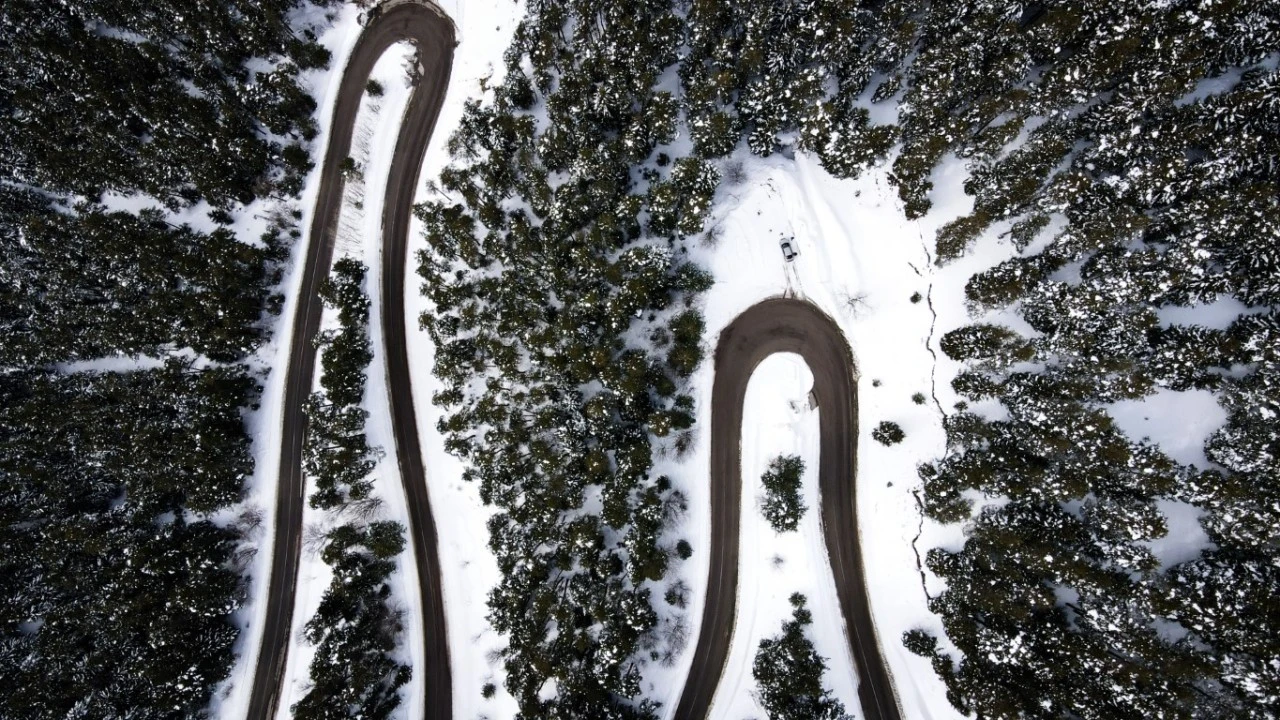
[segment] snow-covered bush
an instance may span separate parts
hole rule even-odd
[[[796,529],[800,520],[807,509],[800,497],[800,493],[805,466],[803,461],[798,455],[781,455],[772,459],[760,480],[766,492],[761,504],[761,512],[776,532],[792,531]]]
[[[873,429],[871,434],[873,439],[885,446],[891,446],[900,443],[905,438],[905,434],[901,427],[896,422],[890,421],[882,421]]]
[[[822,677],[826,669],[825,659],[818,655],[811,640],[805,634],[805,627],[812,623],[812,615],[806,607],[806,597],[797,593],[792,595],[793,618],[783,623],[781,635],[762,640],[753,663],[753,676],[756,681],[759,700],[771,720],[838,720],[844,716],[844,707],[823,685]]]

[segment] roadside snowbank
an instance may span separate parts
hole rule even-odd
[[[264,374],[259,408],[246,416],[246,424],[253,443],[255,470],[245,487],[246,495],[242,506],[260,513],[264,521],[253,533],[258,549],[247,573],[249,580],[248,599],[231,618],[241,632],[234,650],[238,657],[230,675],[216,693],[210,708],[211,717],[245,718],[262,639],[272,560],[278,470],[280,460],[284,391],[293,327],[302,279],[301,259],[305,257],[311,220],[319,187],[321,158],[315,158],[316,165],[306,179],[300,207],[302,215],[294,225],[303,235],[296,241],[279,290],[285,297],[281,313],[275,317],[270,341],[261,348],[251,364]],[[313,152],[322,153],[325,148],[341,74],[359,32],[357,8],[344,5],[317,41],[332,53],[329,69],[302,73],[318,105],[314,118],[320,131],[313,143]],[[241,222],[250,222],[260,214],[251,207],[239,216]],[[257,238],[258,234],[247,233],[236,227],[238,238]]]
[[[498,652],[507,644],[488,623],[487,596],[499,577],[496,562],[488,547],[487,520],[493,513],[481,503],[477,486],[462,481],[463,465],[445,451],[442,437],[436,426],[443,414],[432,402],[432,396],[442,388],[433,373],[435,347],[418,322],[419,315],[432,309],[420,291],[417,275],[406,278],[405,323],[418,427],[433,516],[436,524],[453,682],[453,717],[463,720],[510,718],[516,714],[516,705],[503,686],[506,675]],[[460,121],[466,100],[492,96],[488,88],[504,74],[502,57],[523,14],[525,3],[501,0],[442,0],[441,6],[455,23],[458,41],[448,91],[425,155],[415,203],[431,199],[426,187],[448,164],[447,140]],[[411,269],[417,266],[413,256],[426,245],[420,221],[414,218],[408,236]],[[496,686],[494,698],[484,699],[480,691],[488,682]]]

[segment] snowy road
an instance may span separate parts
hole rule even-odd
[[[322,308],[317,289],[330,268],[343,195],[340,163],[349,155],[354,125],[370,72],[385,50],[397,42],[410,41],[418,48],[421,72],[401,126],[388,179],[383,215],[382,312],[386,342],[391,411],[398,463],[409,501],[409,539],[418,565],[426,652],[425,666],[414,670],[424,675],[425,717],[445,719],[452,717],[451,675],[434,526],[430,510],[413,406],[405,332],[404,297],[407,239],[414,195],[424,155],[449,84],[455,41],[453,23],[430,5],[413,2],[393,2],[364,29],[346,67],[334,112],[303,272],[301,298],[295,315],[285,396],[273,554],[264,631],[247,717],[265,720],[276,716],[287,656],[297,580],[305,486],[301,468],[305,419],[301,406],[312,388],[316,350],[312,342],[318,330]]]
[[[712,392],[711,455],[711,559],[706,602],[692,666],[675,715],[679,720],[706,718],[728,655],[736,611],[741,500],[741,440],[744,400],[749,379],[760,362],[773,353],[786,352],[800,354],[813,373],[813,390],[820,413],[820,440],[819,481],[822,500],[822,521],[847,637],[857,669],[859,698],[865,720],[899,720],[901,716],[888,670],[882,657],[868,603],[857,518],[855,484],[858,429],[852,355],[839,327],[813,304],[798,300],[777,298],[763,301],[742,313],[721,333],[715,356],[715,375]]]

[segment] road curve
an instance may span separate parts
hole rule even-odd
[[[305,417],[301,408],[313,385],[316,350],[312,342],[318,330],[323,305],[316,291],[331,265],[343,191],[339,164],[348,156],[357,113],[371,69],[389,46],[402,41],[412,42],[418,50],[421,74],[406,108],[389,174],[383,217],[382,317],[388,367],[390,404],[398,463],[408,499],[410,520],[409,535],[417,565],[424,618],[425,666],[414,670],[424,675],[425,717],[429,720],[448,720],[452,715],[451,676],[434,523],[430,512],[412,399],[405,329],[404,298],[407,239],[413,199],[426,148],[445,96],[451,71],[455,38],[453,24],[431,4],[393,0],[363,29],[345,69],[334,109],[305,262],[287,370],[273,555],[264,631],[248,709],[250,720],[270,720],[277,712],[289,645],[296,586],[305,487],[301,471]]]
[[[711,493],[711,557],[707,597],[692,666],[674,716],[679,720],[700,720],[706,718],[728,654],[735,618],[738,573],[741,496],[741,438],[744,400],[749,379],[760,362],[772,353],[789,352],[802,355],[814,377],[813,391],[820,411],[820,442],[819,479],[822,502],[822,522],[847,636],[859,676],[858,693],[865,720],[900,720],[900,713],[889,675],[880,652],[868,604],[858,530],[855,481],[858,428],[852,354],[838,326],[814,305],[797,299],[768,299],[746,310],[722,331],[716,350],[712,402],[710,487]]]

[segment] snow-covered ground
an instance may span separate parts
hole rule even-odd
[[[430,402],[431,348],[415,319],[422,303],[412,278],[407,283],[410,352],[415,374],[415,390],[435,518],[440,534],[454,678],[455,717],[509,717],[515,707],[500,689],[496,699],[482,702],[479,689],[491,671],[490,651],[502,644],[495,638],[480,644],[474,636],[487,630],[485,594],[496,578],[496,568],[487,550],[486,512],[472,487],[461,485],[459,464],[444,453],[434,428],[439,415]],[[305,254],[319,179],[319,156],[302,193],[300,228],[305,234],[295,245],[281,290],[287,297],[269,343],[259,350],[254,365],[267,370],[260,408],[246,419],[254,441],[255,473],[246,486],[245,507],[260,511],[265,523],[254,532],[260,547],[249,569],[249,599],[233,618],[242,631],[235,649],[238,661],[209,708],[213,717],[244,718],[262,636],[276,497],[275,479],[279,461],[284,372],[301,282],[300,260]],[[447,96],[426,158],[421,181],[437,175],[448,159],[444,144],[460,117],[464,100],[480,94],[481,81],[501,68],[501,56],[524,9],[519,3],[490,0],[464,3],[446,0],[440,4],[455,22],[459,42]],[[381,209],[387,172],[406,98],[403,68],[404,47],[392,47],[372,73],[387,88],[375,117],[363,107],[357,124],[371,126],[362,207],[356,211],[346,203],[337,253],[361,256],[370,269],[367,288],[373,298],[379,293],[378,259],[381,248]],[[375,351],[366,398],[369,440],[388,454],[375,470],[375,492],[384,499],[384,516],[407,524],[407,510],[394,460],[387,408],[385,362],[382,352],[379,309],[375,302],[370,321]],[[305,74],[318,107],[315,116],[320,132],[313,146],[323,153],[343,69],[361,30],[359,8],[344,4],[318,41],[333,53],[329,69]],[[286,717],[289,705],[302,695],[313,650],[300,640],[299,629],[314,612],[331,575],[315,553],[304,548],[299,574],[292,643],[280,711]],[[401,717],[421,716],[422,631],[415,565],[409,548],[399,559],[399,571],[391,578],[395,594],[407,612],[402,658],[412,661],[416,675],[401,692],[406,702],[396,714]],[[256,238],[265,228],[265,208],[251,207],[241,214],[236,230],[242,238]],[[303,526],[325,526],[309,508]],[[420,239],[420,227],[410,228],[411,253]],[[126,208],[137,202],[118,198],[116,203]],[[359,130],[352,153],[360,152]],[[197,207],[191,218],[203,225]]]
[[[902,649],[901,632],[918,626],[942,636],[940,623],[926,608],[927,595],[939,592],[941,583],[918,564],[928,547],[958,548],[964,540],[959,527],[922,521],[915,501],[916,465],[943,454],[942,412],[951,412],[956,399],[949,381],[960,369],[937,349],[940,335],[969,322],[962,289],[970,276],[1014,253],[998,236],[1000,225],[983,235],[968,255],[940,270],[931,261],[936,228],[972,208],[960,189],[966,171],[952,158],[934,172],[934,209],[921,220],[908,221],[882,167],[851,181],[832,178],[809,156],[799,152],[793,160],[781,156],[745,159],[743,180],[722,186],[709,224],[719,229],[719,241],[692,246],[690,256],[715,274],[716,285],[702,300],[707,323],[706,348],[713,349],[719,333],[736,315],[765,297],[789,294],[808,299],[837,320],[853,348],[859,375],[858,499],[871,605],[883,651],[907,718],[957,718],[928,662]],[[776,633],[790,609],[785,600],[795,590],[807,595],[816,620],[809,633],[829,665],[827,683],[852,714],[859,714],[854,671],[843,637],[826,554],[818,528],[816,482],[806,477],[807,516],[799,531],[779,536],[764,524],[755,505],[762,462],[779,450],[795,447],[815,466],[817,411],[788,411],[808,373],[796,359],[779,356],[766,362],[751,383],[744,432],[744,521],[737,629],[714,714],[725,719],[761,715],[751,696],[750,664],[761,637]],[[431,309],[410,277],[405,304],[414,390],[431,503],[438,530],[454,684],[455,718],[510,718],[515,712],[497,652],[504,644],[487,622],[486,594],[497,578],[484,521],[490,516],[435,429],[441,413],[430,401],[440,385],[431,373],[434,349],[417,326],[417,314]],[[692,657],[705,591],[709,544],[708,461],[712,363],[708,359],[692,380],[700,412],[697,443],[685,458],[661,458],[653,472],[669,474],[689,499],[689,510],[671,536],[692,541],[694,557],[672,569],[692,589],[686,611],[667,609],[657,589],[655,606],[690,630],[687,647],[669,666],[653,662],[644,667],[644,692],[673,714]],[[468,98],[485,96],[486,81],[501,79],[501,58],[524,6],[508,0],[441,0],[457,25],[459,42],[447,97],[425,159],[417,200],[428,199],[422,186],[448,164],[445,144]],[[243,717],[255,665],[269,567],[283,371],[268,375],[261,408],[250,420],[258,465],[246,504],[262,509],[265,519],[249,603],[239,614],[241,659],[212,710],[220,717]],[[388,89],[371,143],[361,238],[343,242],[343,252],[358,247],[370,269],[369,290],[376,298],[382,188],[400,110],[391,108],[394,83],[383,82]],[[341,70],[360,30],[355,7],[345,6],[321,40],[334,54],[331,70],[311,75],[323,148]],[[1128,434],[1197,450],[1220,416],[1202,412],[1195,429],[1144,419],[1169,416],[1145,401],[1114,410]],[[419,714],[421,633],[412,559],[407,551],[394,581],[408,611],[407,652],[416,669],[399,716]],[[294,263],[284,283],[287,300],[271,343],[259,353],[263,367],[284,368],[300,276]],[[370,441],[393,453],[387,422],[384,362],[380,354],[370,370]],[[327,568],[305,555],[294,625],[305,622],[328,581]],[[388,517],[404,520],[404,501],[392,458],[376,470]],[[884,419],[899,422],[908,437],[891,448],[870,440],[869,430]],[[296,642],[290,653],[290,688],[283,709],[295,698],[310,652]],[[304,193],[302,228],[308,228],[317,185],[314,171]],[[777,241],[793,235],[801,256],[784,264]],[[1195,527],[1194,518],[1169,505],[1178,527]],[[423,246],[417,220],[409,233],[410,253]],[[495,698],[485,701],[479,692],[486,682],[498,686]],[[1204,397],[1174,398],[1205,410]],[[1164,322],[1187,322],[1172,310],[1160,315]],[[305,255],[305,236],[294,251],[294,259]],[[380,321],[375,305],[371,326],[377,334]],[[1022,328],[1016,318],[1002,316],[997,320]],[[891,120],[886,104],[873,108]]]
[[[740,313],[762,299],[786,294],[809,300],[836,320],[852,345],[859,378],[858,502],[870,600],[884,656],[892,672],[906,718],[957,718],[928,662],[905,651],[899,639],[903,631],[919,626],[941,634],[941,624],[928,611],[915,548],[958,547],[963,540],[958,528],[922,523],[912,491],[919,485],[915,465],[942,454],[944,439],[933,379],[938,365],[937,395],[944,409],[954,402],[947,381],[955,372],[937,349],[938,335],[967,321],[962,298],[964,282],[977,266],[995,264],[1007,252],[994,245],[941,271],[932,265],[930,251],[935,229],[971,206],[958,188],[964,169],[955,163],[943,165],[935,179],[939,188],[955,188],[955,195],[935,197],[935,210],[919,221],[906,221],[883,169],[870,171],[858,180],[839,180],[824,172],[813,157],[800,153],[794,158],[745,158],[741,181],[723,185],[709,225],[718,227],[718,240],[693,247],[690,255],[714,273],[716,284],[703,299],[707,328],[705,347],[713,349],[720,331]],[[778,451],[761,440],[777,436],[782,411],[751,411],[758,401],[749,395],[743,434],[744,478],[743,543],[738,608],[739,621],[713,714],[720,719],[756,712],[749,667],[761,637],[777,633],[789,610],[785,599],[795,590],[807,594],[816,619],[809,633],[830,665],[827,683],[852,714],[859,715],[854,669],[847,649],[825,547],[820,536],[815,483],[805,480],[810,513],[794,537],[778,536],[762,522],[757,509],[760,455]],[[706,362],[694,378],[702,429],[692,453],[670,469],[691,501],[681,533],[692,540],[695,555],[679,570],[692,589],[689,612],[697,619],[704,601],[709,539],[708,462],[712,362]],[[751,384],[763,403],[792,399],[806,374],[784,358],[763,364]],[[690,651],[669,668],[651,664],[646,669],[646,691],[673,712],[693,655]],[[869,430],[884,419],[899,422],[908,437],[899,445],[887,448],[871,440]],[[777,440],[803,447],[814,412]],[[794,237],[800,256],[786,264],[778,246],[781,237]],[[930,576],[927,590],[935,594],[941,586]],[[773,568],[773,555],[783,556],[781,568]],[[911,400],[916,392],[925,395],[924,405]],[[939,317],[935,326],[930,295]]]
[[[1109,405],[1105,408],[1120,429],[1135,441],[1148,440],[1156,444],[1171,458],[1180,463],[1194,465],[1202,469],[1213,466],[1204,454],[1204,444],[1208,436],[1224,424],[1228,414],[1217,402],[1213,393],[1206,390],[1179,391],[1161,389],[1139,400],[1122,400]]]
[[[1152,442],[1175,461],[1202,469],[1217,467],[1204,455],[1204,446],[1209,436],[1226,422],[1227,413],[1217,402],[1213,393],[1206,390],[1178,391],[1161,388],[1145,398],[1114,402],[1105,408],[1120,429],[1133,440]],[[1157,500],[1157,506],[1166,519],[1167,533],[1164,537],[1145,543],[1165,568],[1194,559],[1205,549],[1213,546],[1200,523],[1204,512],[1188,503],[1170,499]],[[1223,305],[1238,305],[1237,301],[1229,300],[1195,308],[1178,308],[1178,313],[1160,313],[1163,321],[1172,316],[1177,324],[1195,324],[1210,326],[1221,318]]]
[[[753,374],[746,393],[741,444],[743,481],[739,575],[739,610],[730,654],[713,702],[710,718],[720,720],[766,717],[756,700],[752,666],[761,639],[779,634],[783,622],[791,618],[790,595],[796,591],[806,596],[818,632],[809,633],[818,653],[827,660],[826,685],[852,714],[858,715],[854,662],[842,632],[825,632],[827,628],[841,629],[842,619],[822,531],[817,476],[820,449],[818,408],[810,409],[808,399],[813,377],[803,359],[797,355],[779,353],[766,358]],[[760,480],[770,460],[779,455],[798,455],[806,463],[801,498],[807,509],[796,531],[776,534],[760,512],[764,491]]]

